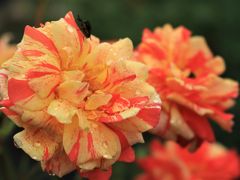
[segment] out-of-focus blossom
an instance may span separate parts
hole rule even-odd
[[[169,141],[165,145],[161,145],[158,141],[153,141],[150,146],[151,150],[151,156],[143,158],[138,161],[140,166],[144,171],[144,173],[140,175],[135,179],[140,180],[215,180],[219,179],[224,180],[231,180],[238,177],[240,174],[240,168],[239,159],[236,152],[232,150],[227,150],[221,145],[217,144],[203,143],[199,149],[193,153],[190,152],[186,149],[181,147],[177,144],[173,142]]]
[[[16,49],[16,46],[14,45],[10,45],[9,42],[11,38],[12,37],[8,34],[6,34],[1,37],[0,38],[0,65],[7,60],[12,57]]]
[[[130,162],[134,160],[134,152],[131,145],[143,141],[142,132],[146,131],[158,124],[160,113],[160,99],[154,88],[146,83],[147,71],[145,66],[137,62],[128,61],[133,53],[132,42],[126,38],[111,44],[107,43],[100,43],[96,37],[85,38],[74,20],[73,14],[69,12],[65,17],[57,21],[49,22],[39,28],[26,26],[23,39],[13,57],[3,64],[5,81],[8,86],[3,93],[5,93],[4,99],[1,103],[3,112],[8,116],[19,126],[25,129],[14,136],[15,143],[34,159],[40,161],[43,169],[52,174],[62,176],[77,168],[83,176],[95,179],[99,177],[108,178],[111,173],[111,165],[117,161]]]
[[[143,33],[142,41],[136,50],[135,60],[141,61],[147,65],[149,69],[149,75],[148,82],[156,88],[163,102],[163,107],[160,124],[152,132],[156,134],[180,141],[183,144],[193,140],[198,140],[194,142],[200,143],[203,140],[214,141],[214,134],[209,123],[208,118],[212,119],[226,131],[231,131],[233,115],[223,112],[234,104],[233,98],[236,98],[238,94],[238,83],[230,79],[218,77],[224,72],[225,68],[223,59],[219,56],[214,56],[207,45],[203,37],[195,36],[191,37],[191,32],[187,29],[183,27],[173,28],[169,25],[165,25],[163,28],[158,27],[152,32],[146,28]]]
[[[9,43],[11,39],[11,35],[9,34],[5,34],[0,37],[0,66],[6,61],[13,56],[13,55],[16,50],[16,46]],[[7,88],[3,86],[5,86],[4,80],[5,82],[5,78],[1,76],[2,70],[0,70],[0,92],[1,92],[5,91],[2,89]],[[0,97],[0,101],[2,98],[2,96],[4,94],[5,97],[5,93],[1,93],[2,95],[1,94]],[[3,72],[4,74],[4,71]]]

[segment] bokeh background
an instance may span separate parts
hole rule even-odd
[[[79,13],[82,18],[89,20],[92,26],[92,33],[103,40],[112,40],[127,37],[131,38],[135,46],[140,42],[142,31],[146,26],[152,29],[157,26],[161,26],[167,22],[175,26],[183,25],[192,30],[194,35],[201,35],[205,36],[209,45],[214,53],[224,57],[227,65],[227,72],[223,75],[239,81],[240,77],[240,15],[239,10],[240,4],[240,0],[203,0],[199,1],[193,0],[99,0],[17,0],[0,0],[0,35],[9,32],[13,34],[13,39],[12,43],[18,43],[21,39],[25,25],[38,26],[40,22],[52,20],[56,20],[62,17],[70,10],[76,15]],[[48,176],[48,174],[42,172],[39,163],[35,162],[31,159],[22,151],[14,147],[12,138],[15,133],[21,130],[15,126],[1,114],[0,117],[0,180],[38,180],[43,179],[56,180],[61,178]],[[229,110],[235,114],[235,125],[232,134],[224,132],[214,124],[213,124],[216,135],[218,141],[228,147],[237,149],[240,154],[240,115],[239,113],[240,103],[239,98],[235,107]],[[123,180],[132,179],[140,171],[136,164],[127,164],[119,163],[113,166],[113,180]],[[147,154],[147,144],[135,145],[137,157]],[[73,173],[62,178],[75,180],[80,179],[77,173]],[[149,135],[145,135],[145,139],[148,143],[153,137]]]

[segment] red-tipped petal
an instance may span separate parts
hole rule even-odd
[[[127,149],[123,150],[119,158],[119,161],[126,162],[133,162],[135,159],[135,153],[132,147],[129,146]]]
[[[14,103],[16,103],[16,102],[24,99],[29,97],[33,95],[34,93],[30,87],[29,88],[28,81],[26,80],[20,80],[12,78],[8,80],[8,90],[9,100]]]
[[[37,29],[30,26],[26,26],[25,29],[24,34],[28,35],[28,36],[44,45],[48,50],[55,54],[58,54],[58,52],[54,44],[50,38],[49,38],[44,34]]]
[[[146,106],[144,108],[140,110],[140,111],[137,115],[137,117],[141,118],[142,120],[146,122],[153,127],[154,127],[158,124],[160,116],[161,108],[160,104],[154,104]]]
[[[215,137],[213,131],[209,122],[205,117],[202,117],[193,112],[190,111],[186,109],[183,109],[181,112],[188,125],[193,129],[197,136],[210,142],[211,142],[215,141]]]
[[[84,37],[83,33],[81,31],[76,23],[72,12],[70,12],[72,11],[68,12],[64,18],[66,22],[74,28],[76,29],[78,36],[81,50],[82,48]]]

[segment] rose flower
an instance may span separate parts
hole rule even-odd
[[[238,83],[230,79],[219,77],[225,70],[224,60],[219,56],[214,56],[207,45],[203,37],[195,36],[191,37],[191,32],[187,29],[183,27],[172,28],[169,24],[162,27],[158,27],[152,32],[147,29],[144,30],[142,40],[135,52],[135,60],[145,63],[148,67],[149,71],[149,75],[148,82],[155,87],[163,102],[163,107],[161,115],[161,121],[159,121],[159,126],[152,131],[154,133],[169,139],[177,140],[183,145],[193,141],[199,145],[203,140],[212,141],[216,140],[208,119],[212,119],[225,130],[230,132],[233,124],[233,115],[225,112],[229,108],[234,104],[234,99],[238,94]]]
[[[158,141],[153,141],[150,146],[151,151],[151,155],[147,157],[140,159],[138,163],[145,172],[137,177],[136,180],[201,180],[215,180],[219,179],[224,180],[231,180],[240,176],[240,169],[239,158],[236,152],[232,150],[227,150],[222,146],[218,144],[210,144],[206,142],[202,144],[198,150],[193,153],[190,152],[186,149],[181,147],[177,144],[169,141],[165,145],[161,145]]]
[[[12,58],[3,64],[5,82],[7,85],[3,92],[5,96],[1,102],[2,106],[1,110],[20,127],[25,129],[14,136],[15,144],[35,160],[40,161],[43,169],[52,174],[62,176],[76,169],[80,171],[81,175],[94,179],[110,177],[111,165],[117,161],[130,162],[134,160],[134,152],[131,145],[143,141],[142,132],[146,131],[157,125],[160,117],[160,99],[153,87],[146,83],[147,73],[145,65],[135,62],[129,61],[133,53],[132,42],[126,38],[112,44],[106,43],[100,43],[98,39],[93,36],[86,38],[75,22],[73,15],[70,11],[65,17],[57,21],[48,22],[38,28],[26,26],[23,38]]]

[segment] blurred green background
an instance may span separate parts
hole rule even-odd
[[[45,21],[56,20],[64,16],[69,10],[73,11],[75,16],[79,13],[82,18],[90,20],[92,27],[92,33],[103,40],[118,39],[118,38],[129,37],[133,40],[135,47],[140,41],[143,28],[148,27],[152,29],[157,26],[161,26],[167,22],[175,26],[183,25],[192,30],[194,35],[204,35],[213,52],[224,57],[227,65],[227,70],[224,76],[239,80],[240,74],[240,16],[239,12],[240,0],[204,0],[200,1],[192,0],[93,0],[32,0],[0,0],[0,34],[10,32],[14,35],[13,43],[18,43],[21,39],[25,25],[29,25],[33,26]],[[14,127],[9,121],[3,120],[5,116],[1,115],[0,126],[0,180],[28,180],[32,179],[36,180],[45,179],[60,179],[56,177],[51,177],[41,171],[39,164],[31,159],[22,151],[14,147],[12,138],[14,134],[21,130]],[[239,99],[236,106],[229,111],[235,113],[235,125],[232,135],[224,132],[214,124],[213,125],[218,141],[229,147],[237,149],[240,153],[240,140],[239,136],[240,132],[240,115],[238,111],[240,104]],[[126,164],[120,163],[114,166],[112,179],[116,180],[131,179],[140,171],[135,164]],[[147,145],[135,145],[136,152],[138,157],[147,153]],[[77,174],[73,173],[61,179],[79,179]],[[149,141],[152,137],[148,134],[145,141]]]

